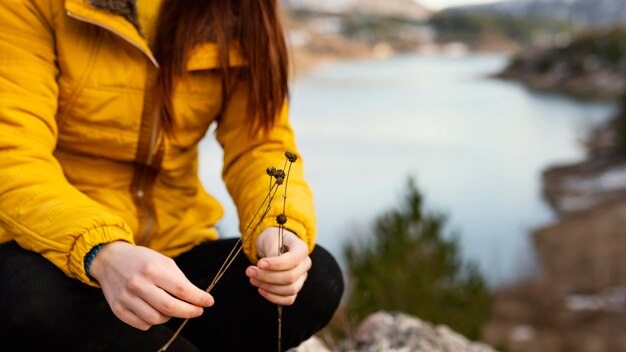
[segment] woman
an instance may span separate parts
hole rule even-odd
[[[217,125],[216,136],[224,151],[223,178],[237,208],[243,234],[268,191],[267,166],[283,166],[285,150],[296,151],[293,133],[288,121],[288,60],[276,0],[236,0],[13,0],[0,2],[0,262],[0,327],[3,337],[0,349],[22,351],[60,348],[65,351],[157,351],[186,319],[191,319],[168,351],[277,350],[277,305],[284,305],[281,348],[294,347],[326,325],[337,307],[343,288],[340,270],[330,254],[315,244],[315,219],[311,192],[304,179],[301,159],[294,163],[289,180],[284,243],[289,252],[278,256],[278,238],[275,217],[283,212],[282,200],[273,205],[256,231],[243,244],[243,251],[210,293],[205,291],[236,242],[231,239],[219,240],[215,226],[224,212],[216,200],[203,190],[197,174],[197,145],[213,122]]]

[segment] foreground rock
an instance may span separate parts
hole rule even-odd
[[[291,349],[287,352],[332,352],[323,342],[320,338],[315,336],[303,342],[300,346]]]
[[[334,351],[352,352],[356,351],[365,352],[380,352],[385,351],[410,352],[495,352],[495,350],[485,344],[472,342],[446,326],[441,325],[437,326],[420,320],[414,317],[400,313],[380,312],[373,314],[366,318],[360,325],[353,339],[344,341]]]

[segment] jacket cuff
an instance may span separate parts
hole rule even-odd
[[[89,229],[77,237],[69,256],[68,270],[74,278],[84,283],[94,287],[100,287],[96,281],[89,278],[85,270],[84,261],[87,254],[95,247],[101,244],[105,244],[116,241],[125,241],[133,244],[133,239],[130,230],[124,227],[114,226],[102,226]]]

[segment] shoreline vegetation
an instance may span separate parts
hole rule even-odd
[[[535,90],[557,93],[588,101],[608,101],[616,104],[619,110],[605,122],[589,131],[583,144],[587,157],[575,163],[549,166],[541,175],[544,199],[557,216],[554,222],[530,233],[537,260],[537,273],[526,281],[512,284],[496,290],[491,320],[485,329],[485,341],[512,352],[541,351],[569,351],[573,352],[598,351],[616,351],[625,349],[626,334],[618,322],[626,321],[626,258],[623,254],[626,250],[626,238],[622,235],[626,224],[626,92],[626,45],[623,40],[626,30],[622,25],[610,28],[587,30],[562,37],[560,42],[546,48],[534,48],[513,57],[508,67],[493,77],[518,81]]]

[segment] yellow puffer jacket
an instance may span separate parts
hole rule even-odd
[[[179,134],[175,142],[164,137],[158,127],[152,96],[146,88],[154,82],[158,66],[146,41],[127,16],[105,6],[116,1],[91,0],[0,0],[0,243],[14,240],[24,248],[40,253],[70,276],[95,286],[84,273],[84,257],[94,245],[120,240],[149,247],[169,256],[175,256],[202,242],[217,239],[216,224],[223,215],[222,206],[203,189],[198,177],[198,144],[212,123],[217,123],[216,136],[224,151],[223,179],[237,208],[242,231],[268,192],[268,177],[264,170],[269,166],[282,167],[286,150],[297,152],[286,109],[280,114],[275,127],[268,135],[248,136],[246,109],[246,82],[238,83],[231,100],[218,120],[222,96],[216,46],[210,43],[201,44],[193,50],[188,63],[188,74],[177,86],[174,103]],[[315,240],[315,219],[312,194],[304,179],[302,163],[300,158],[293,166],[289,182],[286,225],[313,248]],[[282,201],[278,201],[257,231],[275,224],[275,216],[282,211]],[[244,244],[244,251],[253,262],[256,258],[255,237]],[[246,65],[236,50],[231,50],[230,66]]]

